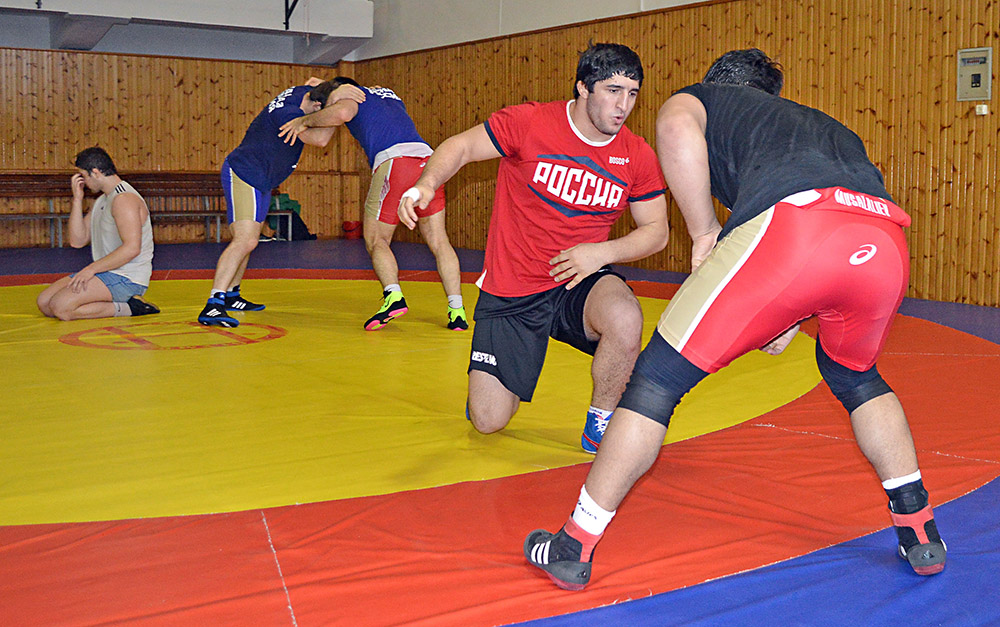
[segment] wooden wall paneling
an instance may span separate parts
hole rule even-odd
[[[953,192],[951,166],[947,159],[947,143],[953,140],[953,127],[949,116],[939,115],[940,107],[952,108],[942,99],[938,74],[943,68],[933,62],[937,51],[920,46],[920,41],[931,37],[934,20],[930,7],[915,7],[915,29],[911,31],[912,39],[904,43],[912,52],[911,59],[916,61],[913,94],[921,138],[928,175],[925,179],[916,181],[920,202],[914,209],[922,216],[923,237],[918,240],[924,263],[915,274],[922,278],[922,290],[915,293],[920,296],[947,292],[944,273],[950,256],[945,240],[947,235],[946,224],[952,203],[937,201],[942,191],[950,198]]]
[[[967,232],[957,234],[960,239],[955,245],[964,252],[966,268],[963,274],[969,284],[959,288],[958,294],[969,294],[970,302],[984,302],[989,300],[1000,276],[995,235],[998,218],[996,186],[996,178],[988,173],[997,173],[996,162],[997,149],[995,142],[991,145],[988,133],[984,132],[988,127],[986,117],[974,115],[973,103],[960,103],[959,122],[963,129],[962,151],[964,159],[958,168],[961,185],[958,210],[966,215]],[[959,3],[950,9],[956,14],[952,22],[957,26],[948,34],[953,37],[953,48],[980,46],[980,42],[997,39],[997,33],[990,31],[1000,28],[1000,10],[995,2],[985,6],[968,3]],[[956,88],[953,79],[946,81],[945,89],[953,92]],[[988,202],[980,202],[978,198],[993,198],[992,211]],[[955,64],[955,55],[948,55],[953,68]],[[994,50],[995,59],[1000,50]]]
[[[448,108],[449,126],[441,128],[432,141],[435,146],[449,136],[485,122],[493,112],[505,106],[519,104],[540,97],[528,90],[530,86],[521,77],[527,66],[544,64],[544,59],[526,59],[523,52],[514,50],[510,38],[479,43],[453,55],[450,60],[441,60],[462,73],[456,84],[456,102]],[[449,234],[456,246],[484,250],[495,190],[495,183],[498,161],[492,160],[467,166],[446,185],[447,203],[446,221]]]
[[[345,173],[340,180],[340,197],[344,215],[343,221],[362,221],[364,216],[363,203],[363,198],[369,186],[370,180],[370,174],[366,172],[363,176],[355,173]],[[342,221],[338,226],[337,236],[342,235]]]
[[[7,163],[14,159],[13,151],[24,146],[23,125],[30,115],[20,97],[20,92],[17,78],[19,55],[17,50],[5,48],[0,48],[0,71],[2,75],[0,82],[0,103],[3,111],[8,112],[20,111],[21,124],[15,125],[9,129],[9,135],[0,136],[0,164]]]
[[[328,237],[333,234],[331,225],[336,221],[340,214],[340,207],[332,190],[339,185],[339,177],[323,173],[312,173],[296,172],[282,184],[281,191],[288,194],[292,199],[300,203],[301,209],[300,216],[311,232],[321,236]]]
[[[421,135],[434,147],[446,138],[483,122],[493,111],[506,105],[520,103],[527,97],[511,89],[510,55],[506,38],[417,54],[405,55],[357,64],[358,81],[368,85],[380,84],[392,88],[403,100]],[[447,202],[446,219],[450,236],[456,245],[484,249],[497,162],[469,165],[458,173],[446,186]],[[359,168],[360,179],[359,206],[363,201],[370,177],[366,162],[359,156],[365,168]],[[397,239],[404,241],[420,241],[418,234],[397,228]],[[480,208],[470,212],[470,207]]]
[[[955,73],[955,39],[952,35],[953,17],[949,4],[945,3],[938,6],[928,5],[927,37],[936,39],[939,45],[929,49],[923,54],[926,61],[926,81],[933,104],[928,114],[928,118],[935,121],[941,132],[934,144],[935,153],[941,168],[942,183],[948,191],[946,201],[938,204],[940,208],[934,227],[936,261],[933,267],[937,274],[932,289],[944,294],[955,294],[963,280],[962,274],[964,239],[969,234],[964,224],[957,171],[965,156],[959,108],[954,93],[945,95],[944,91],[945,75]],[[958,236],[963,238],[963,247],[954,245]],[[944,62],[950,58],[952,62],[948,68]]]
[[[213,171],[219,168],[225,155],[238,144],[249,123],[269,99],[289,85],[302,83],[309,75],[329,75],[330,68],[74,52],[0,49],[0,94],[7,110],[20,112],[15,116],[4,116],[3,138],[0,142],[0,175],[4,171],[64,171],[71,167],[74,155],[85,146],[101,145],[109,151],[121,171]],[[0,246],[48,245],[47,229],[26,223],[13,223],[0,234]],[[165,223],[156,227],[157,241],[197,241],[203,237],[203,228],[196,223]],[[42,199],[4,199],[0,211],[13,212],[48,211],[48,204]],[[314,169],[336,167],[336,145],[325,150],[326,163],[321,166],[317,155]],[[172,199],[182,206],[193,199]]]

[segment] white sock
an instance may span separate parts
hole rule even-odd
[[[132,314],[131,309],[127,303],[113,302],[114,310],[113,317],[130,317]]]
[[[584,484],[581,490],[580,496],[572,516],[573,520],[585,531],[593,535],[601,535],[604,531],[617,511],[608,511],[599,506],[589,495]]]
[[[401,292],[401,288],[399,284],[391,284],[384,287],[384,292]]]
[[[588,410],[588,413],[594,413],[599,416],[603,420],[608,420],[612,415],[614,410],[603,410],[591,405]]]
[[[226,290],[218,290],[212,289],[210,293],[210,298],[217,298],[221,300],[225,300]]]
[[[892,478],[882,482],[883,488],[886,490],[891,490],[921,479],[921,474],[919,470],[915,472],[898,478]]]
[[[454,309],[458,309],[463,307],[463,297],[460,293],[459,295],[448,295],[447,298],[449,307]]]

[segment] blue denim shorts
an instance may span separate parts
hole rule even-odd
[[[95,275],[98,278],[106,285],[112,296],[113,302],[127,302],[131,297],[144,295],[148,287],[134,283],[124,276],[111,272],[102,272]]]

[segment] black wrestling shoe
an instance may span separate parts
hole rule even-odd
[[[207,326],[220,326],[230,328],[239,326],[239,321],[229,315],[226,311],[225,305],[222,299],[215,297],[211,297],[198,317],[198,322]]]
[[[225,293],[224,305],[227,310],[248,311],[259,311],[265,309],[265,305],[254,303],[243,298],[239,291],[229,292]]]
[[[160,309],[156,306],[143,300],[138,296],[131,296],[126,303],[128,305],[133,317],[160,313]]]
[[[940,573],[945,567],[947,549],[937,530],[934,520],[931,506],[927,505],[923,509],[911,514],[900,514],[890,511],[890,515],[895,526],[898,540],[898,555],[908,562],[915,573],[926,576]]]
[[[534,530],[526,537],[523,548],[524,554],[529,563],[544,571],[557,586],[564,589],[574,591],[582,590],[590,581],[593,553],[592,550],[588,561],[581,561],[582,543],[567,534],[564,528],[554,535],[543,529]]]

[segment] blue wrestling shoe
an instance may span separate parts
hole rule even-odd
[[[585,425],[581,439],[581,446],[584,451],[595,455],[608,425],[610,418],[606,419],[602,418],[597,414],[592,411],[588,411]]]
[[[203,325],[210,326],[220,326],[230,328],[239,326],[239,321],[234,318],[227,313],[224,300],[216,297],[211,297],[198,317],[198,322]]]

